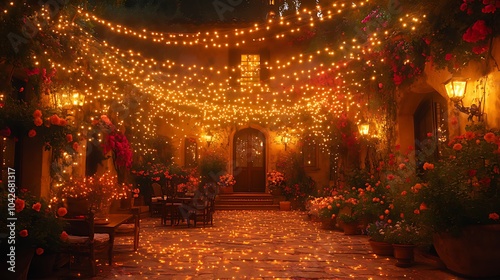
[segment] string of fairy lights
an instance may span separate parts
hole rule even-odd
[[[308,128],[314,135],[323,137],[327,143],[330,136],[325,132],[323,124],[329,114],[337,115],[352,108],[356,108],[354,118],[359,120],[358,115],[366,104],[357,102],[354,96],[363,92],[362,83],[353,71],[348,69],[349,61],[360,60],[368,53],[373,52],[383,39],[380,34],[387,35],[387,31],[370,34],[368,46],[359,44],[355,40],[339,42],[338,48],[325,48],[295,55],[285,60],[271,60],[266,63],[265,68],[275,74],[269,78],[273,81],[280,80],[281,90],[276,90],[265,84],[239,88],[237,98],[231,97],[235,90],[231,85],[231,77],[227,77],[227,72],[241,71],[241,65],[205,67],[196,64],[188,65],[169,60],[161,62],[130,50],[124,51],[106,42],[101,42],[92,36],[77,24],[61,16],[57,28],[51,31],[60,36],[73,36],[69,33],[76,29],[83,34],[85,39],[80,39],[81,54],[71,66],[62,64],[49,57],[45,57],[49,65],[71,75],[80,75],[77,81],[81,83],[86,95],[85,105],[100,104],[93,107],[93,114],[97,116],[108,112],[111,102],[124,103],[128,97],[123,85],[128,85],[133,91],[150,96],[139,101],[136,107],[140,108],[134,115],[136,119],[131,128],[153,138],[156,131],[155,119],[162,119],[177,132],[186,134],[185,124],[193,121],[196,126],[204,127],[204,131],[221,128],[227,125],[242,125],[255,122],[280,130],[290,126],[297,126],[297,136],[304,131],[299,117],[305,114],[310,115],[314,123]],[[290,26],[290,21],[278,20],[275,25],[271,22],[266,26],[257,26],[225,33],[211,33],[177,34],[145,31],[141,32],[100,19],[86,12],[78,11],[88,20],[97,21],[113,31],[156,41],[167,42],[166,37],[171,44],[194,45],[193,41],[185,41],[185,37],[205,43],[211,37],[216,47],[229,45],[221,40],[228,42],[249,35],[250,39],[243,40],[257,40],[250,38],[260,30],[265,30],[270,34],[275,26]],[[308,80],[331,74],[343,83],[333,86],[318,86],[307,84]],[[402,26],[414,30],[426,16],[417,17],[408,14],[400,19]],[[330,63],[321,62],[324,56],[337,59]],[[90,70],[85,65],[84,61],[88,61],[94,65]],[[370,79],[376,80],[378,75],[375,71]],[[368,0],[358,3],[363,6]],[[324,10],[327,15],[333,11]],[[142,107],[148,107],[147,112]],[[341,14],[342,9],[336,11]],[[39,63],[35,57],[35,64]]]
[[[333,3],[329,9],[318,5],[316,9],[321,11],[321,15],[317,16],[315,11],[304,9],[299,11],[294,15],[286,17],[280,17],[275,20],[270,18],[266,23],[260,24],[255,24],[249,27],[237,28],[229,30],[220,30],[203,32],[187,33],[179,33],[150,31],[146,29],[136,30],[101,18],[87,11],[79,10],[77,12],[87,19],[106,27],[112,32],[135,37],[139,39],[146,40],[156,43],[161,43],[167,45],[173,45],[192,46],[201,45],[206,48],[211,47],[238,47],[249,43],[265,41],[273,33],[273,38],[280,39],[285,38],[287,34],[295,34],[301,31],[301,27],[296,26],[308,26],[313,27],[319,22],[332,19],[337,15],[341,14],[347,9],[357,9],[366,5],[370,0],[364,0],[357,3]],[[275,29],[288,27],[286,31],[278,34]],[[262,35],[258,34],[265,33]]]

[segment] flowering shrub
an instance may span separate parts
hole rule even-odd
[[[267,180],[269,188],[269,191],[273,191],[281,188],[282,184],[286,183],[285,182],[285,179],[284,174],[278,171],[274,170],[271,170],[273,171],[267,173]]]
[[[370,236],[373,241],[381,242],[385,242],[386,237],[385,235],[388,229],[389,225],[387,222],[383,221],[377,221],[369,224],[366,231],[368,236]]]
[[[228,174],[224,174],[226,175],[222,175],[219,177],[219,181],[216,183],[221,187],[233,187],[236,182],[233,176],[234,175]]]
[[[10,218],[14,217],[17,218],[15,230],[15,244],[10,244],[19,247],[30,247],[36,249],[36,254],[40,255],[47,251],[58,252],[63,244],[63,240],[60,239],[63,232],[63,222],[56,217],[66,215],[67,211],[65,208],[51,207],[48,202],[31,194],[25,189],[21,189],[16,197],[11,196],[4,193],[0,203],[2,208],[0,225],[2,233],[10,228],[7,225],[7,214]],[[14,203],[15,208],[11,213],[9,208]],[[6,233],[5,236],[11,236],[11,233]]]
[[[129,142],[127,138],[124,133],[115,131],[107,135],[106,140],[103,145],[103,150],[104,154],[108,153],[109,151],[113,151],[113,156],[115,165],[119,168],[124,167],[128,169],[132,166],[132,150]]]
[[[429,239],[427,234],[420,227],[415,224],[403,219],[399,221],[392,225],[388,225],[386,228],[384,241],[393,244],[400,244],[417,245],[422,243]]]
[[[306,209],[310,215],[322,218],[331,219],[336,218],[342,205],[343,198],[340,196],[331,196],[327,197],[320,197],[308,200],[306,204]]]
[[[421,211],[422,217],[422,222],[429,225],[436,231],[446,231],[459,232],[463,226],[481,224],[500,224],[500,139],[497,132],[486,132],[480,131],[468,131],[463,135],[458,136],[442,147],[442,155],[440,159],[433,162],[424,164],[425,183],[417,193],[415,207],[419,206],[426,211]]]
[[[88,200],[90,205],[91,209],[99,209],[103,204],[109,206],[112,199],[119,199],[126,198],[130,193],[130,189],[128,185],[124,184],[117,184],[117,177],[108,172],[101,175],[95,175],[91,177],[86,177],[79,179],[74,179],[67,182],[58,190],[58,199],[76,198],[83,198]]]

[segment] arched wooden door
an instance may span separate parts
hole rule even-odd
[[[265,137],[263,133],[253,128],[247,128],[237,132],[234,137],[233,141],[233,164],[234,162],[233,172],[236,182],[234,189],[235,192],[265,192],[266,168],[265,169],[266,156],[265,152],[266,150]]]
[[[439,147],[438,142],[448,143],[448,136],[447,103],[443,97],[437,93],[434,93],[420,103],[414,114],[414,130],[416,154],[417,165],[422,166],[424,162],[437,159],[439,155]],[[435,138],[435,145],[432,146],[433,150],[429,150],[421,144],[429,138],[426,134],[431,133]]]

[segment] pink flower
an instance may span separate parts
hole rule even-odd
[[[489,219],[496,220],[494,221],[499,220],[500,217],[499,214],[498,214],[494,212],[489,214]]]
[[[32,209],[36,211],[37,212],[39,212],[41,208],[41,206],[42,206],[40,202],[36,202],[38,203],[33,204]]]
[[[42,116],[42,112],[39,110],[35,110],[33,114],[33,118],[35,119],[43,117]]]
[[[17,198],[16,197],[15,204],[15,209],[17,213],[18,211],[18,213],[22,211],[25,207],[25,201],[21,199]]]
[[[59,209],[58,207],[57,214],[58,216],[62,217],[66,215],[68,211],[67,210],[65,207],[60,207]]]
[[[34,121],[35,126],[41,126],[43,124],[43,120],[40,118],[35,118]]]
[[[34,129],[32,129],[28,132],[28,136],[31,138],[35,137],[37,133],[36,132]]]
[[[462,145],[460,143],[457,143],[453,145],[453,149],[457,151],[463,150],[461,149],[463,148]]]
[[[67,240],[69,236],[66,232],[67,231],[63,231],[60,235],[60,239],[63,241],[66,241]]]
[[[38,255],[42,255],[44,253],[44,249],[39,247],[39,248],[36,249],[36,254]]]
[[[488,143],[494,143],[496,141],[496,137],[494,133],[490,132],[489,132],[484,135],[484,140]]]
[[[462,3],[460,7],[461,12],[462,11],[466,11],[468,7],[467,8],[467,3]]]
[[[28,235],[28,230],[24,229],[20,231],[19,234],[21,237],[27,237]]]

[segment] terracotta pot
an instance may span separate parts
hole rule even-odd
[[[394,250],[392,244],[385,242],[374,241],[370,239],[369,242],[370,245],[374,254],[376,254],[380,256],[393,256],[394,254]]]
[[[344,232],[344,235],[357,235],[361,234],[361,231],[359,227],[359,224],[355,222],[356,223],[344,223],[346,222],[342,223],[342,227]]]
[[[392,244],[394,251],[394,257],[395,257],[397,261],[395,265],[398,267],[409,267],[413,265],[414,259],[414,250],[416,246],[415,245],[405,244]]]
[[[219,193],[222,194],[230,194],[234,192],[233,186],[228,186],[230,187],[222,187],[219,189]]]
[[[280,201],[279,206],[280,204],[280,210],[283,211],[290,211],[291,209],[291,202],[289,201]]]
[[[472,277],[489,277],[491,278],[500,276],[499,262],[500,258],[500,225],[481,225],[469,226],[463,229],[461,235],[457,236],[447,233],[438,233],[433,236],[433,244],[440,258],[449,270],[462,275]]]

